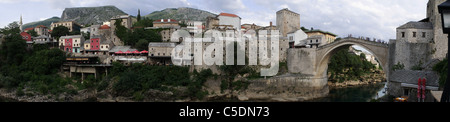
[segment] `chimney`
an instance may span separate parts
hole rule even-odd
[[[270,27],[272,27],[272,21],[270,21]]]
[[[164,19],[161,19],[161,22],[164,22]]]

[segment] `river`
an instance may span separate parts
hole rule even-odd
[[[378,98],[384,96],[384,92],[385,82],[373,84],[363,85],[353,86],[342,88],[330,88],[329,95],[325,97],[315,99],[306,101],[304,102],[369,102],[373,99],[376,99],[378,93]]]

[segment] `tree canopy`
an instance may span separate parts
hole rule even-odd
[[[63,26],[59,26],[54,28],[53,29],[51,33],[51,36],[56,38],[58,41],[60,37],[63,36],[69,35],[69,29],[67,27]]]

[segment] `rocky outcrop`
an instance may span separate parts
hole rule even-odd
[[[102,22],[109,21],[113,16],[122,15],[127,15],[127,13],[126,13],[114,6],[102,6],[98,7],[86,7],[70,8],[66,8],[63,12],[61,16],[61,21],[75,21],[78,23],[83,25],[88,24],[101,24]]]

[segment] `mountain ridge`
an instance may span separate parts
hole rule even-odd
[[[217,16],[217,15],[208,11],[203,10],[194,8],[186,7],[180,7],[178,8],[167,8],[159,11],[155,11],[151,13],[144,16],[144,17],[155,20],[162,19],[173,19],[181,21],[182,20],[204,21],[206,21],[207,16]]]

